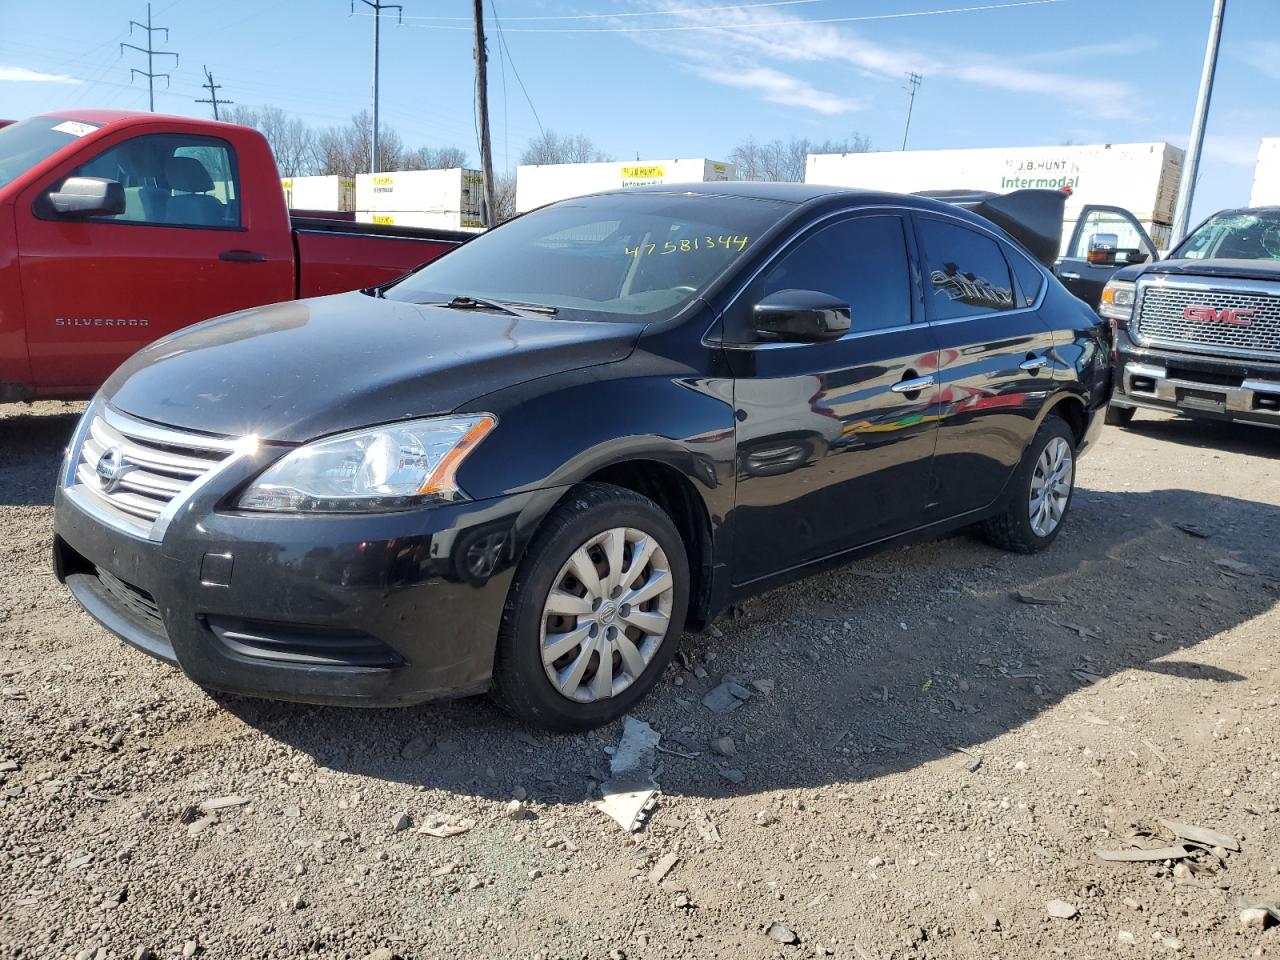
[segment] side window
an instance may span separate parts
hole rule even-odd
[[[240,226],[239,185],[234,151],[228,143],[218,139],[172,134],[137,136],[109,148],[77,169],[73,175],[108,178],[120,182],[125,193],[125,211],[118,216],[93,218],[101,222],[121,222],[213,228],[236,228]]]
[[[1127,252],[1154,254],[1131,219],[1118,213],[1102,210],[1091,210],[1080,224],[1074,246],[1069,252],[1070,258],[1087,259],[1093,239],[1102,235],[1121,260],[1123,254]]]
[[[1044,283],[1044,276],[1036,264],[1020,252],[1006,247],[1004,251],[1008,262],[1017,280],[1020,297],[1018,305],[1022,307],[1029,307],[1035,302]]]
[[[932,305],[933,320],[955,319],[1013,309],[1015,302],[1009,267],[996,240],[965,226],[924,217],[919,222],[928,279],[926,285]]]
[[[910,279],[903,220],[896,216],[869,216],[849,219],[822,229],[800,242],[766,270],[753,284],[748,299],[752,303],[771,293],[786,289],[813,290],[831,295],[850,305],[852,331],[902,326],[911,323]]]

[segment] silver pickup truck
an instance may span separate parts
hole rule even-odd
[[[1124,267],[1114,273],[1102,292],[1099,313],[1114,324],[1114,390],[1106,422],[1127,425],[1138,409],[1159,409],[1194,416],[1280,427],[1280,206],[1220,211],[1201,224],[1161,261]],[[1100,243],[1095,254],[1100,261],[1107,258],[1106,243]]]

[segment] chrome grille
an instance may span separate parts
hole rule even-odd
[[[127,417],[103,405],[90,412],[68,485],[71,493],[82,495],[114,520],[148,536],[168,505],[235,453],[238,441],[175,430]]]
[[[1230,355],[1261,355],[1280,358],[1280,295],[1259,294],[1251,291],[1222,289],[1218,286],[1184,286],[1173,283],[1148,283],[1141,286],[1137,314],[1137,334],[1140,341],[1177,348],[1189,348]],[[1210,308],[1215,311],[1253,310],[1247,324],[1208,319],[1190,319],[1185,315],[1188,307]]]

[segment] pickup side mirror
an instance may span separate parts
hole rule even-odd
[[[1097,233],[1090,240],[1087,255],[1088,263],[1095,265],[1115,265],[1118,243],[1118,235],[1111,233]]]
[[[93,177],[68,177],[59,190],[49,193],[48,197],[54,211],[61,216],[75,218],[102,215],[118,215],[125,211],[125,198],[122,185],[115,180]]]
[[[791,342],[818,342],[837,339],[849,331],[851,324],[851,310],[849,305],[830,295],[816,291],[788,289],[767,295],[756,304],[753,310],[754,325],[757,333],[767,339]]]

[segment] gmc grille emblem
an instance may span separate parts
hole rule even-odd
[[[1225,324],[1239,326],[1248,326],[1252,324],[1252,319],[1256,313],[1256,309],[1237,309],[1228,307],[1218,308],[1194,304],[1186,306],[1184,310],[1184,319],[1193,321]]]

